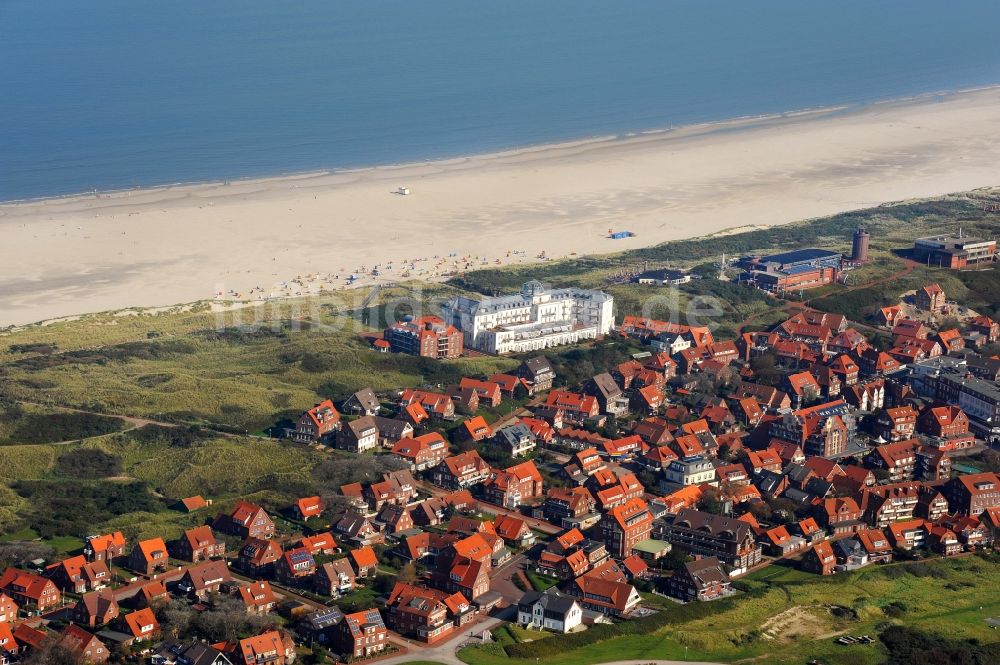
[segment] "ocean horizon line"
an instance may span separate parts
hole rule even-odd
[[[817,116],[856,113],[875,107],[894,104],[913,104],[930,101],[935,98],[949,98],[986,91],[1000,89],[999,83],[952,89],[942,89],[898,97],[875,99],[869,101],[804,107],[772,113],[749,114],[655,128],[625,130],[611,134],[598,134],[563,140],[517,145],[502,149],[479,152],[458,153],[405,161],[303,170],[299,171],[289,170],[263,174],[138,184],[130,187],[97,188],[66,193],[6,199],[0,199],[0,206],[12,206],[45,202],[70,201],[87,197],[106,198],[122,197],[137,193],[218,187],[222,186],[282,183],[345,175],[398,171],[438,164],[444,165],[480,160],[485,163],[492,160],[557,150],[657,137],[675,133],[701,131],[705,133],[745,129],[757,123],[785,120],[797,120]]]

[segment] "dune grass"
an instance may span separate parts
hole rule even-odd
[[[825,579],[790,569],[771,567],[742,580],[749,592],[734,603],[698,619],[670,625],[649,634],[623,636],[546,656],[545,661],[557,665],[585,664],[628,659],[685,659],[730,662],[753,658],[763,662],[790,665],[816,659],[826,664],[882,663],[886,654],[881,645],[835,645],[834,636],[841,633],[876,636],[879,628],[893,621],[957,639],[977,638],[985,643],[996,641],[996,634],[984,623],[986,618],[1000,613],[1000,600],[992,590],[1000,570],[1000,560],[975,557],[871,567]],[[527,662],[531,659],[511,659],[497,647],[462,649],[460,658],[471,665],[493,665]],[[761,635],[762,628],[776,625],[774,617],[793,616],[786,627],[774,629],[777,635]],[[901,616],[890,619],[882,608],[890,602],[899,602],[906,608]],[[799,635],[793,637],[798,614],[806,618]],[[844,607],[846,616],[837,616],[830,611],[830,606]]]
[[[121,464],[120,477],[101,482],[142,482],[159,500],[156,512],[135,512],[116,516],[95,514],[86,528],[95,532],[120,529],[135,537],[155,535],[174,537],[184,529],[202,523],[208,514],[187,514],[168,507],[176,500],[199,493],[217,504],[207,512],[221,510],[240,497],[255,499],[271,507],[283,507],[298,496],[315,492],[316,486],[311,471],[327,454],[283,441],[240,437],[224,437],[208,433],[187,446],[177,446],[144,432],[128,432],[101,437],[70,445],[0,446],[0,531],[9,532],[32,526],[32,507],[13,488],[17,482],[47,481],[64,491],[71,491],[75,484],[96,482],[86,478],[77,479],[61,477],[55,473],[57,458],[71,450],[99,449],[117,458]]]
[[[213,329],[214,320],[209,316],[181,312],[145,317],[98,317],[27,329],[0,338],[6,352],[0,354],[0,395],[26,401],[176,422],[222,425],[236,430],[257,431],[274,424],[277,419],[296,415],[322,398],[339,398],[367,385],[378,391],[389,391],[408,386],[454,382],[464,375],[479,375],[509,369],[517,363],[509,359],[480,357],[441,361],[374,352],[360,334],[366,327],[334,320],[341,310],[331,305],[329,311],[320,307],[314,324],[280,320],[248,332],[235,328]],[[105,345],[79,346],[76,335],[86,339],[109,341]],[[92,335],[89,328],[114,327],[116,335]],[[413,295],[414,303],[428,295],[422,291]],[[390,292],[381,296],[388,299],[402,296]]]

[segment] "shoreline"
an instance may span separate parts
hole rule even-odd
[[[930,197],[1000,185],[1000,85],[961,92],[935,93],[862,105],[813,109],[669,128],[644,133],[587,139],[442,160],[209,183],[190,184],[0,203],[0,326],[17,325],[90,313],[208,301],[266,301],[408,279],[438,281],[466,270],[626,250],[743,227],[766,227],[907,199]],[[610,241],[608,230],[632,230],[636,237]],[[392,193],[404,184],[413,190],[409,197]]]
[[[506,159],[524,158],[556,151],[580,150],[612,146],[624,143],[641,143],[646,139],[662,138],[666,136],[701,136],[716,132],[737,131],[761,124],[860,110],[876,104],[890,104],[946,94],[964,94],[971,91],[962,90],[951,93],[930,93],[913,98],[893,99],[857,105],[843,105],[813,108],[770,114],[743,116],[728,119],[605,135],[598,135],[558,142],[531,144],[497,151],[473,153],[415,161],[329,169],[325,169],[199,181],[182,181],[125,188],[103,189],[47,196],[0,200],[0,224],[4,219],[4,208],[40,204],[52,204],[65,202],[128,199],[133,195],[176,192],[194,192],[230,186],[261,186],[290,185],[324,179],[375,174],[388,174],[423,168],[449,168],[469,164],[485,164]],[[984,89],[1000,89],[1000,84]]]
[[[523,156],[555,150],[581,148],[591,145],[611,144],[649,137],[659,137],[673,133],[728,131],[744,128],[748,125],[842,113],[862,112],[866,109],[884,105],[916,103],[966,94],[1000,89],[1000,83],[969,88],[943,90],[921,93],[904,97],[880,99],[864,102],[811,107],[765,114],[755,114],[656,128],[629,130],[614,134],[584,136],[573,139],[515,146],[495,151],[465,153],[449,156],[427,158],[422,160],[297,171],[278,172],[274,174],[152,184],[123,188],[98,189],[45,196],[5,199],[0,199],[0,223],[3,219],[3,207],[75,199],[102,198],[111,199],[136,193],[204,188],[248,184],[266,185],[337,176],[396,171],[419,167]]]

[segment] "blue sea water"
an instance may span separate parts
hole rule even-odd
[[[498,2],[463,0],[0,0],[0,200],[167,183],[212,180],[414,161],[713,120],[840,104],[850,104],[1000,83],[1000,3],[993,0],[508,0]]]

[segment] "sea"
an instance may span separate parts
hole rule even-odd
[[[212,181],[414,162],[599,136],[624,135],[697,123],[839,105],[854,105],[1000,83],[1000,2],[989,0],[325,0],[0,0],[0,201],[176,183]]]

